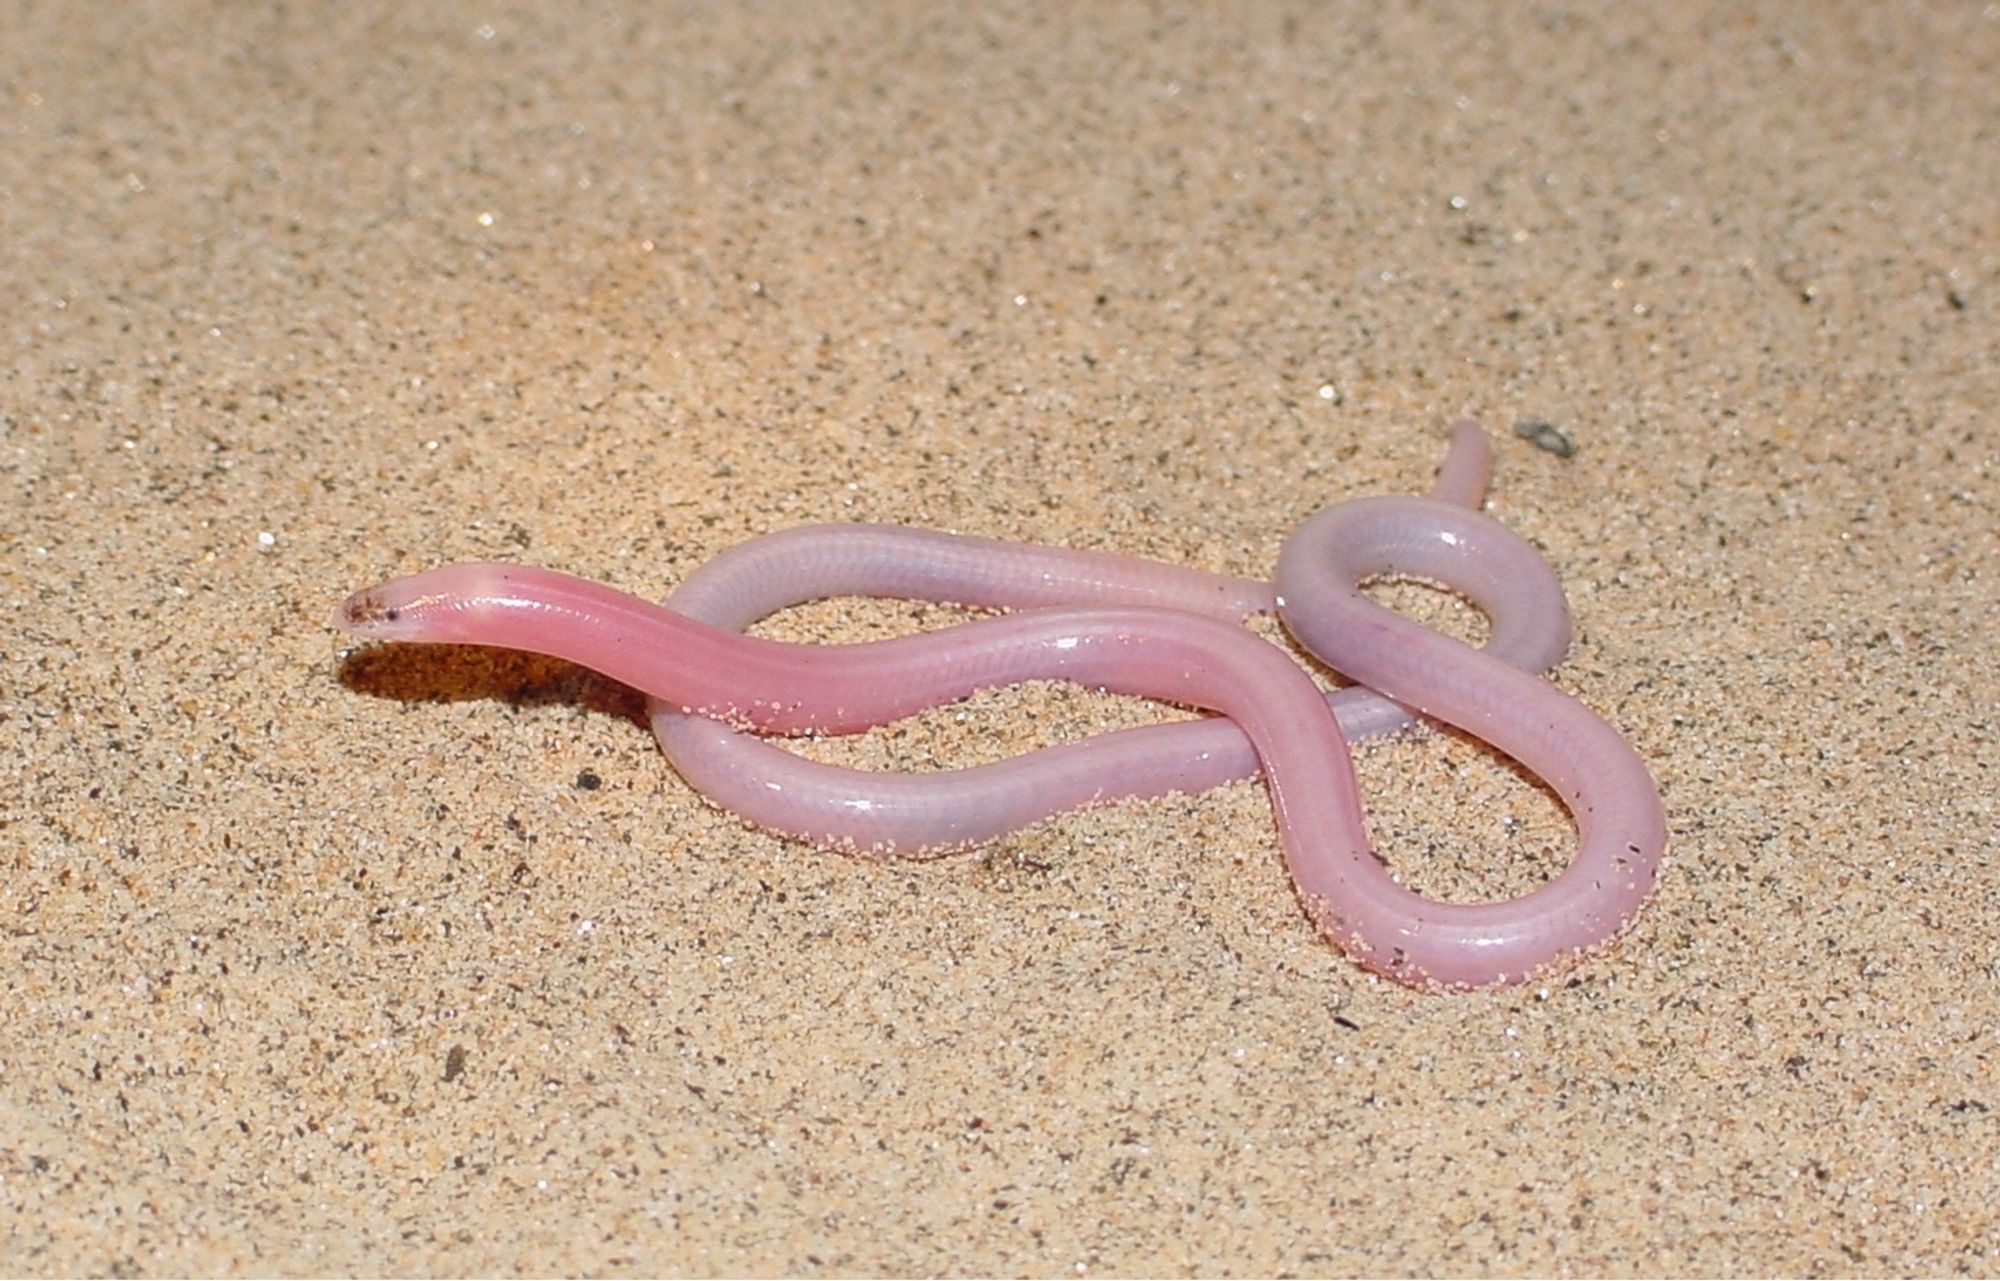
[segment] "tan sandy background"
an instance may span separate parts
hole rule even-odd
[[[2000,10],[1991,5],[1217,6],[200,4],[0,6],[0,1269],[29,1273],[649,1272],[706,1273],[1971,1272],[2000,1269],[1995,659],[2000,277]],[[1634,933],[1551,984],[1441,1000],[1374,982],[1313,938],[1291,895],[1260,786],[1097,810],[935,864],[879,866],[776,840],[702,804],[661,761],[627,692],[557,663],[468,651],[343,650],[323,622],[341,594],[382,577],[460,558],[520,558],[658,594],[715,552],[759,532],[827,518],[898,521],[1265,573],[1287,529],[1328,501],[1425,486],[1449,419],[1471,412],[1498,428],[1494,514],[1544,547],[1571,593],[1579,639],[1556,679],[1623,728],[1654,765],[1670,811],[1672,870]],[[1539,789],[1475,744],[1433,736],[1361,752],[1374,829],[1394,865],[1432,892],[1476,897],[1525,888],[1568,857],[1567,821]],[[984,696],[823,752],[886,767],[961,763],[1160,714],[1145,705],[1039,686]],[[797,612],[771,634],[847,639],[946,621],[944,612],[846,602]],[[1512,436],[1518,420],[1553,422],[1577,445],[1564,460]],[[1477,628],[1413,589],[1440,626]]]

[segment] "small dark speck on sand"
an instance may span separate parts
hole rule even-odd
[[[1566,434],[1549,422],[1531,419],[1518,421],[1514,427],[1515,434],[1543,450],[1564,458],[1574,456],[1575,446]]]

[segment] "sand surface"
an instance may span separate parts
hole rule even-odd
[[[1252,3],[1201,16],[1167,6],[126,4],[30,3],[0,7],[0,1271],[67,1273],[1978,1273],[2000,1270],[2000,929],[1994,631],[2000,595],[2000,9],[1990,4],[1413,8]],[[525,559],[658,595],[714,553],[757,533],[820,520],[886,520],[1266,573],[1287,530],[1329,501],[1427,485],[1448,421],[1472,413],[1496,428],[1494,515],[1544,548],[1570,593],[1578,639],[1554,679],[1623,729],[1655,768],[1670,815],[1672,866],[1633,933],[1547,984],[1439,999],[1371,979],[1314,937],[1291,894],[1262,785],[1091,810],[931,864],[880,865],[784,841],[706,806],[661,760],[630,692],[559,663],[465,650],[346,649],[325,624],[335,600],[376,579],[458,559]],[[1433,893],[1475,898],[1525,889],[1568,858],[1569,827],[1549,796],[1474,742],[1432,735],[1359,752],[1373,831],[1395,867]],[[961,764],[1164,714],[1145,703],[1038,685],[987,694],[822,753],[886,768]],[[947,620],[940,612],[841,601],[777,620],[770,634],[847,640]],[[1517,421],[1551,422],[1576,445],[1565,459],[1514,436]],[[1461,611],[1413,591],[1427,618],[1477,634]]]

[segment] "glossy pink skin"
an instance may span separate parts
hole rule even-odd
[[[1406,565],[1419,548],[1464,548],[1510,534],[1485,516],[1419,499],[1385,497],[1353,500],[1318,513],[1285,541],[1276,575],[1280,615],[1294,636],[1349,677],[1430,717],[1452,724],[1504,752],[1548,784],[1576,820],[1580,839],[1571,864],[1551,882],[1510,901],[1468,905],[1427,903],[1380,874],[1342,859],[1292,864],[1301,895],[1318,910],[1322,930],[1373,967],[1457,985],[1522,980],[1563,956],[1613,938],[1631,923],[1655,881],[1667,847],[1664,817],[1656,785],[1641,759],[1620,734],[1582,704],[1535,675],[1449,636],[1413,624],[1368,598],[1358,584]],[[1437,960],[1440,934],[1446,962]]]
[[[650,711],[655,732],[676,770],[711,801],[784,834],[871,854],[927,855],[984,843],[1059,813],[1120,798],[1196,792],[1258,771],[1251,742],[1230,718],[1214,718],[1127,729],[967,768],[917,773],[864,771],[820,763],[720,722],[656,701]],[[1012,610],[1056,606],[1138,605],[1168,607],[1231,621],[1276,610],[1272,584],[1123,556],[877,525],[851,524],[794,528],[759,537],[723,552],[695,570],[666,600],[673,610],[738,632],[775,611],[812,599],[848,595],[921,599]],[[1541,672],[1558,662],[1570,643],[1569,618],[1560,585],[1542,557],[1527,542],[1509,534],[1456,545],[1412,542],[1390,571],[1440,581],[1470,597],[1494,623],[1487,650],[1524,669]],[[1466,508],[1481,503],[1493,460],[1481,429],[1469,422],[1459,424],[1430,496]],[[1348,741],[1404,730],[1415,721],[1411,711],[1358,685],[1327,696]]]

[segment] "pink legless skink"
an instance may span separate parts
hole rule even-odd
[[[373,639],[490,644],[557,655],[615,677],[684,712],[768,733],[852,732],[985,687],[1050,677],[1212,709],[1227,716],[1268,783],[1287,860],[1306,909],[1325,934],[1369,969],[1417,986],[1472,987],[1517,980],[1612,937],[1631,920],[1655,878],[1666,840],[1656,788],[1624,739],[1576,701],[1509,663],[1403,619],[1368,600],[1358,583],[1380,573],[1414,573],[1458,583],[1484,566],[1474,597],[1502,625],[1513,567],[1540,559],[1495,521],[1433,499],[1375,499],[1343,504],[1316,517],[1285,545],[1275,600],[1288,625],[1324,660],[1405,704],[1485,738],[1548,781],[1579,821],[1579,850],[1569,869],[1533,892],[1505,902],[1469,905],[1432,902],[1398,884],[1369,848],[1345,738],[1319,687],[1281,651],[1231,623],[1162,604],[1033,609],[922,635],[857,645],[790,645],[738,635],[628,595],[552,571],[502,565],[461,565],[427,572],[358,593],[340,607],[335,625]],[[801,831],[782,788],[732,803],[754,821]],[[1217,579],[1218,613],[1260,607],[1254,593],[1239,600]],[[1122,784],[1128,792],[1169,790],[1142,767]],[[827,830],[820,836],[867,846],[866,836]],[[951,802],[977,813],[978,801]]]

